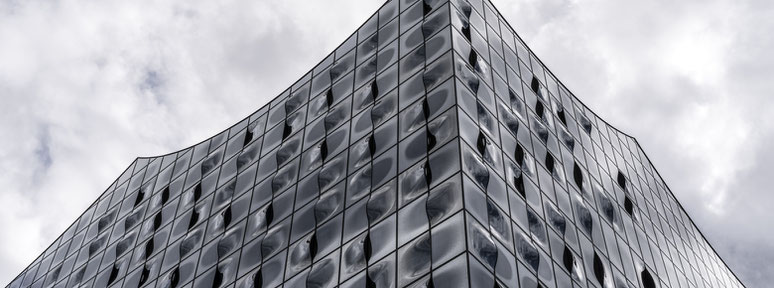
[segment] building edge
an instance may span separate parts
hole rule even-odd
[[[235,123],[213,135],[193,144],[168,153],[150,156],[137,156],[129,164],[101,194],[69,225],[40,253],[4,287],[8,288],[25,273],[32,263],[45,256],[46,252],[74,225],[93,207],[95,207],[105,194],[113,190],[117,185],[121,184],[119,180],[126,175],[131,176],[138,161],[159,158],[185,152],[224,133],[228,132],[245,121],[249,121],[252,116],[260,113],[264,109],[268,110],[273,102],[291,90],[293,86],[301,82],[321,64],[331,56],[351,38],[357,36],[359,30],[367,24],[367,19],[329,53],[293,82],[285,89],[245,117],[241,118]],[[699,234],[726,268],[736,279],[743,286],[747,287],[718,252],[714,246],[699,228],[699,227],[673,192],[656,167],[642,146],[636,138],[613,125],[603,118],[576,95],[554,73],[526,43],[491,0],[480,0],[484,3],[488,3],[514,33],[516,38],[523,43],[529,54],[537,60],[560,86],[564,87],[571,97],[579,103],[597,119],[602,121],[608,127],[625,136],[636,144],[647,162],[653,169],[661,182],[665,184],[666,190],[675,201]],[[378,15],[380,10],[392,1],[401,1],[399,0],[387,0],[365,19]],[[453,2],[456,0],[439,0],[443,2]]]

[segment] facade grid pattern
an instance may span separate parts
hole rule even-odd
[[[488,0],[390,0],[330,55],[274,100],[227,130],[190,148],[158,157],[138,158],[66,231],[7,287],[167,287],[601,287],[744,287],[707,242],[661,178],[635,139],[608,125],[571,94],[532,53]]]

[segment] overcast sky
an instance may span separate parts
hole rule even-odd
[[[7,284],[89,206],[136,157],[164,154],[195,144],[237,122],[280,93],[337,46],[384,2],[380,0],[259,0],[247,1],[137,0],[133,1],[39,0],[0,0],[0,190],[0,285]],[[641,1],[599,0],[492,0],[525,41],[568,88],[609,123],[637,138],[676,196],[720,254],[749,287],[763,287],[774,282],[774,214],[772,193],[774,126],[774,57],[774,0],[657,0]]]

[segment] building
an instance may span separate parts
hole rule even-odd
[[[743,287],[689,218],[635,140],[604,122],[567,90],[530,51],[494,7],[487,0],[393,0],[386,3],[344,43],[288,89],[252,115],[219,134],[189,148],[163,156],[137,159],[51,246],[7,287],[313,287]]]

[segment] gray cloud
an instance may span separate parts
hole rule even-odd
[[[752,287],[766,287],[774,281],[774,230],[768,222],[774,215],[769,206],[774,202],[769,183],[774,155],[770,145],[774,139],[774,121],[768,116],[774,108],[770,76],[774,74],[774,61],[769,55],[774,47],[774,39],[769,32],[774,28],[774,4],[769,1],[580,1],[493,1],[535,52],[576,95],[611,124],[637,138],[669,186],[705,235],[744,283]]]
[[[7,283],[46,248],[126,167],[136,156],[159,155],[180,149],[213,135],[245,117],[282,91],[331,51],[373,13],[382,2],[377,0],[285,1],[34,1],[0,1],[0,98],[0,140],[0,203],[6,203],[0,213],[0,283]]]
[[[340,43],[381,4],[381,0],[275,1],[32,1],[0,1],[0,78],[0,135],[4,136],[0,142],[0,203],[15,203],[0,210],[0,231],[13,237],[0,237],[0,283],[7,283],[57,237],[136,156],[165,154],[207,138],[251,113],[286,88]],[[774,66],[768,52],[774,50],[774,8],[769,1],[633,1],[492,0],[534,51],[577,96],[612,124],[636,137],[693,219],[736,273],[752,288],[773,282],[774,233],[767,223],[774,215],[768,204],[774,202],[768,183],[774,154],[767,144],[774,143],[774,121],[768,117],[774,102],[769,96]]]

